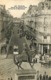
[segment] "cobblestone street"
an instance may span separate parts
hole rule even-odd
[[[2,77],[3,78],[7,78],[5,80],[10,77],[12,76],[13,78],[14,76],[13,77],[15,70],[17,67],[14,65],[13,60],[14,59],[6,59],[2,58],[4,57],[3,55],[1,60],[0,58],[0,79]]]

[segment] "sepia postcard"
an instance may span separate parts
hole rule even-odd
[[[0,80],[51,80],[51,0],[0,0]]]

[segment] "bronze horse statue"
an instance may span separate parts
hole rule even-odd
[[[22,53],[21,54],[19,54],[17,56],[14,56],[14,62],[17,66],[19,70],[19,68],[23,69],[21,66],[22,62],[28,62],[32,69],[33,68],[34,64],[36,62],[35,60],[32,61],[32,57],[33,57],[33,55],[31,56],[29,53],[30,51],[28,50],[28,48],[27,49],[25,49],[25,53],[27,55],[26,60],[24,60],[25,58],[24,58],[25,56]],[[23,58],[24,58],[24,59]]]

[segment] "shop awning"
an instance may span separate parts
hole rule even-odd
[[[51,43],[49,42],[43,42],[40,40],[34,40],[34,43],[38,44],[42,44],[43,45],[44,44],[51,45]]]

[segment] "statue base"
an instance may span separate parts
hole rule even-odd
[[[33,69],[29,70],[17,70],[15,74],[15,80],[37,80],[35,79],[36,75],[36,71]]]

